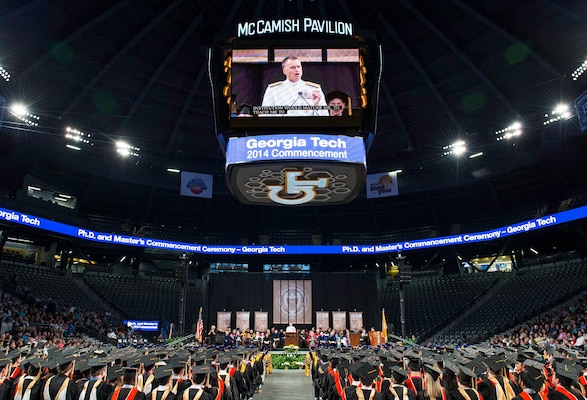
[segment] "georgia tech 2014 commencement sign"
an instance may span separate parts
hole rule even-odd
[[[230,138],[227,145],[226,178],[233,195],[245,204],[301,205],[339,204],[348,202],[355,198],[364,185],[366,166],[365,146],[362,138],[337,135],[311,134],[281,134],[275,135],[252,136],[241,138]]]

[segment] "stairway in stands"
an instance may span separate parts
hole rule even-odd
[[[96,306],[96,309],[103,310],[109,312],[114,315],[122,315],[121,311],[108,302],[93,289],[83,278],[82,274],[71,274],[71,281],[86,294],[86,296],[92,300]]]

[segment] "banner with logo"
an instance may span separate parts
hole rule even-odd
[[[217,327],[218,331],[223,333],[230,329],[231,317],[232,312],[217,312]]]
[[[250,327],[250,312],[248,311],[237,311],[236,314],[236,327],[242,332],[248,330]]]
[[[353,332],[358,332],[364,327],[363,322],[363,312],[349,312],[350,326],[350,330]]]
[[[582,132],[587,131],[587,91],[580,96],[575,100],[575,107],[580,126]]]
[[[184,171],[183,171],[181,173],[181,180],[180,195],[185,196],[208,198],[212,198],[213,186],[213,175]]]
[[[386,172],[384,173],[367,175],[366,180],[366,198],[374,198],[396,196],[399,194],[397,177],[397,172]]]
[[[255,310],[254,319],[255,317],[254,326],[255,331],[263,332],[268,330],[268,312],[256,311]]]
[[[312,319],[311,313],[312,307],[312,282],[309,280],[273,280],[273,324],[312,324]]]
[[[332,313],[333,323],[332,328],[339,331],[347,329],[346,316],[346,311],[333,311]]]
[[[330,327],[329,318],[329,312],[319,311],[317,311],[316,314],[316,325],[315,325],[318,330],[325,330],[329,328]]]

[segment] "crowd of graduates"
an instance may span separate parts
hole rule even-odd
[[[488,346],[482,347],[445,348],[440,352],[421,347],[386,346],[378,349],[366,348],[347,351],[325,348],[319,348],[310,353],[307,365],[307,375],[311,376],[314,387],[314,392],[316,400],[378,400],[382,399],[401,400],[585,400],[587,388],[587,357],[582,353],[545,346],[533,346],[512,350]]]
[[[173,348],[166,348],[162,346],[143,347],[139,349],[132,347],[119,348],[111,346],[95,346],[73,346],[62,349],[56,347],[44,348],[25,347],[13,350],[0,359],[0,400],[213,400],[249,400],[256,393],[261,391],[265,373],[265,354],[257,348],[221,349],[206,346]]]

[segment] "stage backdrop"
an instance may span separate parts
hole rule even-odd
[[[269,327],[284,328],[287,324],[287,320],[280,324],[275,322],[273,293],[274,281],[285,280],[293,281],[300,280],[311,282],[311,293],[310,322],[304,323],[296,323],[298,328],[309,328],[316,325],[314,318],[316,310],[362,310],[364,327],[368,330],[372,327],[379,327],[381,322],[381,312],[376,281],[378,275],[374,273],[315,273],[302,275],[273,273],[269,274],[250,273],[227,273],[210,275],[208,306],[204,311],[207,316],[206,320],[212,324],[216,321],[218,311],[239,310],[267,310]]]
[[[288,323],[308,325],[312,323],[312,281],[308,280],[273,280],[273,324],[290,324]]]
[[[364,327],[363,322],[363,312],[349,312],[350,321],[350,325],[349,329],[354,332],[358,332],[359,331]]]
[[[255,331],[266,331],[268,328],[268,312],[255,311],[255,323],[254,327]]]
[[[316,319],[315,324],[314,324],[318,331],[319,330],[325,330],[329,328],[330,327],[329,316],[329,312],[327,311],[316,311]]]
[[[250,327],[250,312],[248,311],[237,311],[236,314],[236,326],[241,332],[244,331],[248,330]]]
[[[332,314],[333,319],[333,323],[332,327],[336,330],[342,330],[347,329],[346,315],[346,311],[333,311]]]
[[[227,312],[221,311],[223,312],[217,312],[217,323],[216,323],[218,331],[223,333],[227,331],[229,329],[231,329],[231,317],[232,313],[231,312]]]

